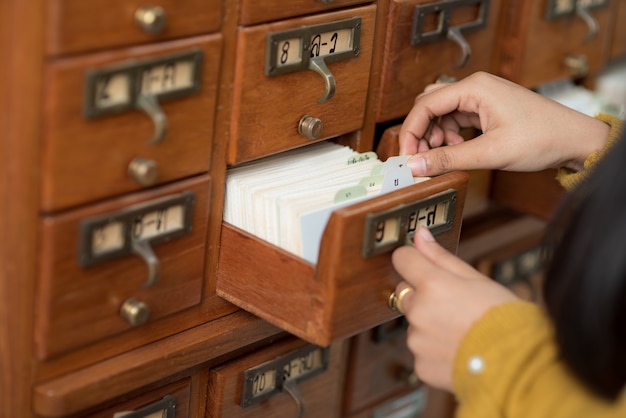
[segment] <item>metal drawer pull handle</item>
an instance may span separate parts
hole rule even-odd
[[[145,262],[148,268],[148,279],[142,286],[142,288],[148,288],[158,283],[160,276],[160,263],[149,244],[148,240],[136,240],[132,239],[132,248],[133,252],[141,257]]]
[[[410,42],[412,46],[420,45],[424,43],[448,39],[460,46],[462,55],[460,60],[453,68],[460,68],[466,65],[472,54],[471,47],[463,35],[463,31],[482,29],[486,27],[489,13],[490,0],[449,0],[437,2],[417,5],[414,8]],[[472,6],[478,7],[478,14],[475,20],[455,25],[451,25],[453,12],[459,8],[467,7]],[[433,30],[427,30],[427,23],[431,19],[437,19],[438,23],[437,28]]]
[[[576,9],[576,13],[580,18],[584,20],[588,27],[589,31],[586,37],[583,42],[588,42],[594,39],[597,35],[599,31],[599,26],[596,20],[584,6],[582,6],[580,2],[577,2]]]
[[[290,395],[296,404],[297,408],[297,418],[302,418],[304,415],[304,405],[301,394],[296,385],[295,386],[295,381],[285,381],[282,386],[282,390]]]
[[[323,103],[327,101],[333,97],[335,92],[336,87],[336,83],[335,79],[333,75],[328,68],[323,58],[324,57],[317,57],[315,58],[311,58],[309,62],[309,69],[313,70],[319,74],[324,78],[325,86],[325,92],[323,96],[318,99],[318,103]]]
[[[453,68],[461,68],[465,66],[471,56],[471,50],[470,46],[466,40],[463,36],[460,29],[455,27],[453,27],[448,29],[447,36],[448,39],[456,43],[461,49],[461,57],[459,61]]]
[[[152,95],[140,95],[137,100],[137,107],[146,112],[153,121],[155,128],[155,132],[153,138],[148,142],[152,145],[156,145],[162,141],[167,133],[168,127],[167,117],[166,116],[160,107],[156,97]]]

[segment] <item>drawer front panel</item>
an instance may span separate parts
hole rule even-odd
[[[480,222],[467,229],[462,236],[458,253],[459,257],[470,263],[482,273],[509,288],[521,298],[537,302],[541,301],[541,283],[543,279],[542,252],[542,241],[547,223],[539,218],[519,214],[511,219],[505,218],[496,222],[489,219],[482,221],[483,227]]]
[[[380,97],[377,113],[377,122],[384,122],[404,117],[412,107],[416,96],[420,94],[428,84],[433,83],[440,78],[452,78],[461,79],[479,70],[490,71],[496,44],[493,40],[498,30],[499,0],[494,0],[478,3],[458,6],[448,10],[449,28],[460,27],[484,20],[484,26],[459,31],[471,50],[464,65],[460,65],[463,57],[462,49],[457,43],[445,38],[425,41],[412,45],[413,23],[416,6],[430,6],[434,2],[421,0],[395,0],[390,3],[389,20],[387,29]],[[441,16],[434,12],[427,15],[419,33],[428,33],[436,30],[435,20]],[[481,19],[482,13],[486,13],[485,17]]]
[[[367,3],[367,0],[336,0],[326,3],[320,0],[272,0],[261,2],[254,0],[241,0],[240,23],[243,25],[248,25],[311,14],[362,3]]]
[[[292,358],[301,350],[312,348],[304,342],[290,337],[269,347],[237,359],[211,370],[209,376],[207,411],[206,418],[283,417],[339,417],[342,398],[342,387],[345,359],[345,344],[341,342],[334,343],[327,351],[327,368],[293,384],[299,394],[289,395],[287,389],[271,393],[259,402],[253,401],[249,406],[242,406],[242,398],[244,391],[244,376],[247,370],[250,379],[256,378],[254,389],[257,393],[268,392],[267,385],[273,385],[275,373],[282,374],[281,370],[276,371],[273,366],[277,364],[282,370],[284,366],[282,359]],[[309,361],[312,357],[303,357],[302,365],[304,370],[307,365],[316,364]],[[300,366],[290,361],[291,367],[291,374]],[[303,415],[299,415],[298,400],[303,410]]]
[[[148,185],[159,184],[208,171],[211,157],[214,115],[220,57],[221,35],[215,35],[154,46],[123,50],[56,61],[49,67],[46,100],[46,123],[43,159],[42,202],[44,211],[56,210],[144,188],[143,184],[129,175],[130,164],[139,157],[152,162],[156,168],[156,176],[150,179]],[[152,62],[156,72],[169,68],[163,62],[171,59],[177,63],[187,53],[201,60],[199,77],[195,80],[190,71],[183,82],[196,83],[197,91],[188,88],[168,94],[154,95],[165,119],[164,136],[155,141],[158,123],[148,112],[132,107],[151,94],[136,93],[130,84],[139,73],[145,82]],[[96,94],[93,103],[88,96],[98,89],[89,87],[98,84],[89,82],[89,76],[110,72],[120,68],[126,83],[120,90],[115,88],[116,73],[112,73],[109,84],[103,76],[103,91]],[[84,115],[101,98],[119,97],[124,106],[117,113],[105,107]],[[175,72],[162,72],[152,88],[163,89],[168,77],[177,81]]]
[[[218,295],[285,330],[314,344],[327,345],[337,339],[357,334],[398,316],[388,305],[389,299],[399,280],[391,262],[393,246],[383,245],[371,254],[364,255],[364,242],[369,243],[375,230],[366,226],[375,226],[383,230],[393,230],[393,225],[404,225],[397,228],[398,244],[404,245],[404,232],[415,224],[402,220],[415,219],[423,214],[414,208],[434,196],[452,196],[446,192],[455,191],[456,210],[449,220],[451,228],[435,235],[440,244],[452,252],[456,251],[466,195],[468,177],[466,173],[457,172],[448,174],[334,211],[327,222],[321,241],[318,263],[314,265],[263,240],[225,223],[222,228],[220,256],[216,289]],[[376,215],[389,216],[379,222]],[[407,210],[401,215],[397,209]],[[286,271],[290,280],[284,280]],[[241,254],[249,255],[242,259]],[[429,203],[431,209],[436,206]]]
[[[192,416],[190,412],[191,382],[187,379],[146,393],[128,401],[121,402],[111,407],[91,413],[88,416],[92,418],[120,418],[124,417],[131,418],[151,418],[155,417],[164,418],[187,418]]]
[[[320,140],[358,130],[362,126],[368,85],[375,17],[375,6],[367,6],[337,12],[240,29],[234,87],[234,99],[231,125],[228,162],[233,164],[253,159],[311,143],[312,139],[300,134],[298,130],[301,121],[306,115],[318,119],[323,125],[314,140]],[[332,61],[332,53],[324,58],[335,84],[334,96],[323,102],[318,102],[327,92],[327,79],[315,71],[305,68],[292,72],[266,76],[266,57],[272,52],[268,46],[268,34],[284,34],[303,27],[311,28],[307,36],[315,33],[317,25],[331,24],[360,17],[359,29],[360,35],[358,54],[338,61]],[[327,27],[319,30],[329,37],[323,43],[329,43],[336,30]],[[283,43],[274,60],[280,60],[283,52],[289,48],[298,49]],[[322,44],[316,47],[328,48]]]
[[[596,73],[606,63],[610,39],[610,27],[611,11],[609,7],[602,7],[588,10],[597,25],[598,31],[595,37],[590,38],[590,28],[586,22],[576,15],[562,16],[550,20],[546,19],[546,1],[519,2],[509,1],[503,13],[500,36],[502,41],[498,59],[499,63],[498,71],[506,78],[530,88],[549,82],[565,78],[580,77]]]
[[[412,387],[414,382],[409,381],[413,368],[413,358],[406,345],[406,321],[402,317],[380,325],[355,337],[351,346],[349,366],[346,381],[345,413],[351,414],[378,403]]]
[[[413,357],[406,344],[407,332],[407,321],[403,317],[383,324],[354,338],[351,346],[349,363],[346,378],[346,395],[344,399],[344,415],[352,418],[363,417],[384,418],[389,417],[452,418],[454,410],[454,400],[451,394],[423,385],[413,371]]]
[[[42,261],[36,320],[37,355],[43,359],[102,339],[132,329],[131,320],[141,320],[141,316],[128,316],[124,319],[122,313],[124,306],[135,309],[125,313],[132,315],[144,315],[146,306],[149,311],[146,323],[150,324],[156,319],[167,316],[199,303],[202,292],[209,202],[210,182],[207,175],[163,188],[44,218],[42,224]],[[154,210],[150,205],[167,197],[177,197],[183,193],[192,194],[194,199],[190,216],[190,230],[183,234],[163,241],[150,241],[150,247],[158,262],[159,275],[155,282],[149,282],[151,270],[147,261],[139,252],[132,251],[89,264],[83,262],[86,242],[96,242],[84,238],[86,221],[110,218],[113,226],[123,211],[140,204],[149,208],[141,221],[137,214],[133,220],[135,227],[140,223],[143,228],[164,231],[168,222],[172,225],[180,218],[171,212],[162,218],[159,224],[150,216],[159,210],[158,206]],[[115,230],[102,228],[103,241],[116,242]],[[95,229],[92,235],[86,235],[96,240],[101,237]],[[130,233],[136,236],[137,228]]]
[[[147,9],[146,2],[135,0],[49,0],[47,4],[47,15],[48,31],[46,51],[49,55],[60,55],[135,44],[145,43],[215,32],[220,28],[222,2],[218,0],[155,0],[148,3],[153,9]],[[156,22],[147,27],[140,25],[141,21],[151,21]],[[140,20],[144,16],[144,20]]]

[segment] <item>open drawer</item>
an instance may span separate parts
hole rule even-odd
[[[217,285],[217,294],[238,306],[301,338],[315,344],[327,346],[334,340],[357,334],[399,315],[388,306],[389,298],[400,279],[391,265],[391,251],[411,238],[419,225],[428,225],[441,245],[454,253],[457,247],[468,180],[467,172],[453,172],[368,200],[336,210],[330,217],[322,236],[317,264],[312,264],[297,256],[227,223],[223,223]]]

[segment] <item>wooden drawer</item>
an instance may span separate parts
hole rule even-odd
[[[315,344],[328,345],[334,340],[356,334],[399,315],[388,307],[388,300],[399,280],[391,264],[390,257],[392,246],[405,244],[404,232],[415,225],[415,218],[423,216],[415,208],[426,203],[426,199],[453,189],[456,193],[456,209],[450,217],[450,228],[436,235],[440,243],[453,252],[456,252],[468,179],[467,173],[456,172],[448,174],[337,210],[330,216],[321,240],[319,259],[315,265],[226,223],[222,226],[221,247],[218,271],[217,294],[248,311],[287,331]],[[397,226],[396,241],[390,239],[391,247],[385,245],[377,255],[364,255],[364,243],[373,244],[374,232],[381,224]]]
[[[376,8],[372,5],[239,29],[237,59],[234,80],[234,93],[228,156],[228,164],[234,164],[308,144],[313,140],[321,140],[358,130],[362,126],[368,86]],[[311,49],[322,48],[319,57],[309,58],[310,51],[300,55],[303,49],[296,47],[298,39],[305,39],[301,43],[302,47],[318,34],[323,34],[322,44],[330,43],[333,35],[337,32],[341,33],[336,53],[330,53],[330,45],[315,44]],[[313,63],[322,58],[334,81],[334,95],[322,103],[317,100],[330,97],[331,81],[317,72],[300,66]],[[309,127],[314,139],[299,134],[299,124],[308,115],[315,124],[304,124]],[[360,33],[357,49],[356,34],[351,47],[340,42],[349,39],[351,29],[353,34]],[[285,50],[288,65],[277,66]],[[282,36],[290,39],[268,42],[268,36],[275,40]],[[266,65],[266,56],[272,55],[272,51],[277,55],[273,58],[268,58],[270,65]],[[342,31],[333,25],[341,25]],[[297,29],[298,33],[286,32]]]
[[[373,406],[410,389],[416,383],[408,380],[413,370],[413,358],[406,344],[406,321],[404,316],[380,325],[373,329],[360,334],[353,339],[350,351],[348,371],[346,379],[346,391],[344,403],[344,413],[350,415],[368,407]]]
[[[44,211],[58,210],[100,199],[142,189],[146,185],[159,184],[208,171],[212,147],[214,114],[221,48],[221,35],[211,35],[187,40],[54,61],[47,69],[46,114],[42,168],[42,206]],[[146,94],[137,95],[137,101],[146,97],[156,97],[166,121],[165,136],[155,143],[157,123],[145,112],[127,105],[135,100],[125,96],[126,90],[115,88],[116,72],[110,75],[110,96],[106,90],[92,100],[87,98],[92,89],[86,86],[92,85],[87,77],[97,71],[105,72],[101,80],[107,80],[106,73],[120,68],[123,74],[130,74],[126,79],[132,81],[138,67],[142,70],[141,74],[149,74],[150,68],[165,69],[163,62],[171,59],[177,62],[200,62],[198,92],[187,89],[174,90],[173,96]],[[148,178],[143,184],[129,175],[130,166],[139,156],[156,166],[156,176]],[[100,108],[90,105],[101,98],[118,97],[124,108],[113,105]],[[154,166],[146,172],[155,173]],[[89,117],[83,115],[88,111],[92,112]]]
[[[148,2],[136,0],[91,0],[87,2],[82,0],[49,0],[47,4],[47,21],[46,51],[47,55],[62,55],[107,48],[165,40],[215,32],[220,29],[222,13],[222,2],[218,0],[155,0]],[[144,29],[139,25],[136,15],[140,15],[146,6],[160,7],[163,14],[165,23],[160,31],[158,25]]]
[[[124,332],[132,336],[131,319],[138,322],[135,326],[141,325],[145,311],[144,303],[149,308],[148,327],[156,320],[199,303],[202,294],[210,188],[208,175],[68,212],[44,217],[41,226],[42,253],[37,301],[35,336],[37,357],[43,359]],[[159,273],[154,284],[150,282],[150,268],[145,253],[122,247],[134,240],[133,236],[148,242],[158,262]],[[122,307],[136,310],[127,312],[127,321],[122,316]],[[190,213],[177,212],[177,208],[191,208]]]
[[[423,385],[413,372],[413,358],[406,344],[406,320],[402,317],[378,326],[353,338],[350,350],[344,402],[344,416],[360,416],[365,410],[369,413],[362,416],[383,418],[388,417],[403,417],[440,418],[451,417],[453,400],[451,395]],[[401,416],[400,411],[411,412]]]
[[[121,418],[132,412],[131,418],[173,417],[178,418],[186,418],[191,417],[190,410],[191,384],[189,378],[157,389],[146,393],[127,401],[123,401],[113,406],[83,415],[92,418]]]
[[[543,275],[542,265],[541,246],[546,227],[546,221],[535,217],[519,214],[511,218],[493,222],[485,215],[484,227],[479,223],[471,226],[463,231],[459,245],[458,255],[481,272],[513,290],[519,297],[534,301],[540,301],[541,283]]]
[[[420,386],[419,388],[397,395],[378,404],[361,411],[353,415],[345,416],[345,418],[452,418],[454,415],[456,404],[451,394],[443,391],[430,388],[426,386]]]
[[[341,407],[343,374],[345,370],[345,342],[337,342],[327,349],[309,345],[300,340],[291,337],[249,355],[244,356],[211,370],[209,376],[207,411],[206,418],[280,417],[327,418],[339,417]],[[298,403],[300,403],[303,414],[299,415]],[[284,372],[292,373],[292,377],[286,378]],[[292,396],[288,393],[290,389],[295,389]],[[298,377],[293,377],[296,372]]]
[[[555,4],[560,2],[537,0],[523,2],[515,0],[503,0],[500,38],[501,42],[497,56],[497,71],[506,78],[530,88],[549,82],[564,78],[576,78],[595,73],[603,66],[608,56],[608,48],[611,35],[610,30],[611,9],[605,6],[588,11],[598,25],[598,34],[592,39],[588,39],[590,29],[587,23],[575,14],[547,19],[548,3]],[[572,8],[575,1],[562,2],[561,7]],[[565,61],[570,63],[569,68]]]
[[[453,78],[460,79],[478,70],[491,71],[498,23],[500,0],[436,2],[429,0],[392,0],[390,5],[384,54],[380,93],[376,119],[378,123],[404,117],[412,108],[416,96],[423,92],[425,87],[440,78]],[[459,44],[448,39],[450,32],[459,32],[469,47],[468,55],[465,62],[463,51]],[[414,18],[423,14],[422,24],[414,24]],[[440,19],[446,21],[449,29],[438,23]]]

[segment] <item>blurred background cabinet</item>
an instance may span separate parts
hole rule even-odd
[[[385,199],[338,213],[332,223],[346,233],[326,233],[327,250],[356,260],[350,270],[329,253],[319,267],[287,255],[221,223],[227,169],[265,156],[330,140],[362,152],[377,151],[382,160],[397,153],[397,132],[414,99],[430,83],[456,81],[476,71],[489,71],[541,92],[552,84],[614,92],[624,88],[604,76],[619,73],[626,51],[625,2],[616,0],[527,1],[497,0],[275,0],[266,2],[218,0],[149,1],[1,0],[0,27],[0,128],[0,400],[3,415],[15,417],[185,417],[256,416],[452,418],[455,406],[452,395],[424,386],[412,371],[412,358],[405,345],[406,322],[385,304],[398,279],[390,268],[388,253],[367,262],[349,248],[361,245],[362,233],[353,234],[368,212],[415,201],[439,191],[420,186]],[[430,184],[453,185],[459,190],[460,206],[454,229],[438,238],[451,251],[525,298],[540,301],[541,273],[537,260],[543,230],[565,194],[550,171],[539,173],[479,172],[437,178]],[[253,279],[277,292],[287,266],[295,268],[296,277],[318,292],[317,297],[259,294],[253,287],[237,292]],[[371,314],[362,314],[352,305],[338,303],[353,294],[366,301]],[[260,265],[253,255],[271,254],[273,262]],[[368,287],[355,287],[356,274],[364,277]],[[611,109],[620,114],[622,104],[614,101]],[[299,368],[299,378],[291,378],[291,367]]]

